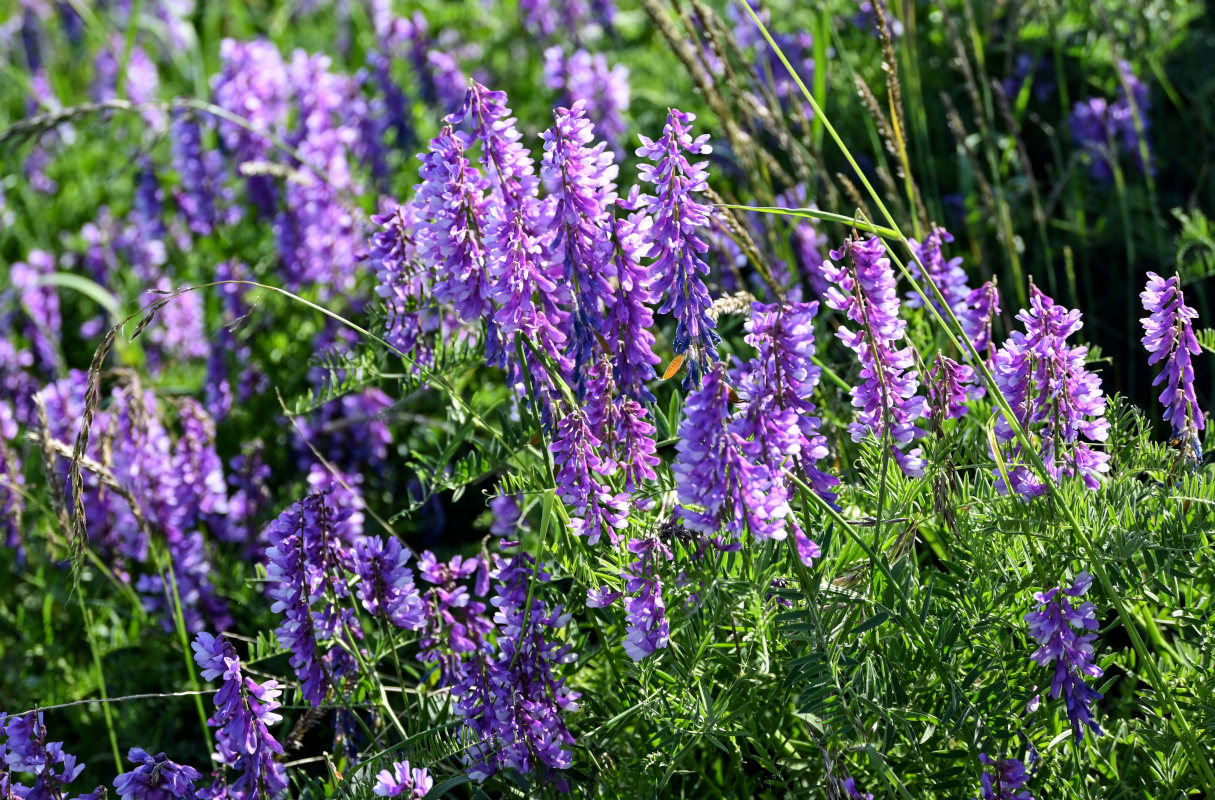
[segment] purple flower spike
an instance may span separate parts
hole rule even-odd
[[[922,243],[911,239],[910,246],[916,258],[907,265],[914,280],[918,282],[927,298],[938,311],[942,310],[928,282],[929,277],[942,295],[948,307],[959,313],[971,291],[967,283],[967,275],[962,266],[962,257],[946,260],[942,251],[942,243],[953,243],[954,237],[941,226],[934,226],[932,231]],[[918,292],[912,291],[907,293],[907,307],[920,308],[923,304]],[[919,267],[923,263],[923,272]]]
[[[899,318],[899,302],[896,294],[894,273],[880,237],[865,240],[850,240],[839,250],[830,252],[831,258],[846,264],[838,267],[830,261],[823,261],[822,272],[833,285],[823,298],[829,307],[844,312],[859,328],[855,331],[845,326],[838,328],[837,337],[857,353],[862,367],[862,382],[852,389],[852,404],[857,410],[857,421],[849,426],[853,441],[859,441],[869,434],[879,437],[890,436],[893,456],[906,474],[916,476],[924,471],[919,449],[905,451],[901,448],[925,433],[914,424],[926,411],[925,399],[917,394],[918,386],[911,346],[897,347],[904,336],[906,323]]]
[[[137,800],[168,800],[173,797],[182,800],[193,800],[195,794],[194,781],[201,779],[201,773],[192,767],[178,764],[168,759],[165,752],[152,756],[141,748],[133,747],[128,751],[128,760],[140,766],[130,772],[119,775],[113,782],[117,796]]]
[[[702,256],[709,247],[696,230],[709,225],[710,207],[695,200],[694,193],[707,191],[707,162],[690,163],[685,154],[706,155],[711,152],[707,133],[693,139],[690,130],[695,115],[671,109],[662,136],[657,142],[641,135],[642,146],[635,153],[655,163],[639,166],[639,179],[654,184],[656,194],[638,196],[636,208],[646,211],[653,223],[645,235],[651,272],[655,276],[654,293],[663,298],[659,313],[673,312],[676,318],[676,331],[673,347],[675,355],[686,355],[688,374],[683,387],[691,390],[718,359],[717,345],[720,338],[708,313],[712,303],[701,275],[710,271]]]
[[[980,800],[1033,800],[1032,794],[1024,788],[1029,778],[1024,765],[1020,760],[1013,758],[996,760],[981,752],[978,759],[989,768],[983,771],[980,779],[981,787]]]
[[[605,318],[614,301],[613,266],[608,236],[609,202],[614,199],[617,168],[604,142],[592,147],[593,133],[582,102],[570,108],[555,109],[553,127],[542,134],[545,152],[541,169],[542,177],[551,188],[555,203],[550,228],[554,236],[549,246],[550,262],[563,264],[562,282],[569,287],[573,302],[568,318],[568,333],[572,348],[575,383],[580,397],[585,396],[587,373],[603,348],[600,344],[606,331]]]
[[[562,46],[553,46],[545,51],[545,81],[550,88],[563,91],[566,102],[571,105],[579,103],[585,104],[587,117],[594,122],[596,134],[609,144],[618,157],[622,156],[621,141],[627,129],[621,114],[628,109],[630,102],[629,70],[623,65],[617,64],[609,68],[606,57],[601,53],[592,54],[582,49],[567,57]]]
[[[0,796],[8,800],[67,800],[67,788],[87,766],[78,762],[75,756],[64,751],[63,742],[49,741],[42,711],[9,717],[0,711]],[[73,800],[96,800],[104,794],[103,788],[99,787],[92,792],[78,796]],[[24,786],[16,779],[17,772],[34,776],[33,786]]]
[[[284,768],[274,757],[284,750],[268,729],[282,718],[275,711],[280,707],[278,682],[272,680],[259,684],[243,675],[240,661],[233,647],[223,637],[215,637],[204,632],[198,635],[192,645],[203,679],[209,681],[222,676],[223,684],[213,699],[217,710],[207,723],[217,729],[215,758],[220,764],[234,769],[241,774],[230,786],[222,770],[214,785],[197,793],[201,800],[271,800],[282,795],[288,784]]]
[[[934,419],[959,419],[967,413],[967,400],[982,397],[985,393],[984,388],[976,382],[976,376],[973,368],[959,364],[946,356],[938,354],[937,360],[930,371],[927,389]]]
[[[743,397],[742,410],[734,428],[744,439],[752,439],[762,461],[771,465],[785,464],[830,504],[834,501],[838,479],[818,469],[817,462],[828,455],[825,437],[819,432],[820,420],[815,414],[817,408],[810,399],[822,371],[811,362],[815,352],[813,320],[818,308],[818,302],[765,305],[755,302],[747,326],[747,342],[757,349],[757,356],[743,368],[740,391]],[[785,480],[786,492],[791,492],[791,485]]]
[[[341,596],[348,594],[339,570],[349,557],[340,539],[341,526],[351,514],[351,509],[330,501],[337,494],[316,492],[289,508],[271,524],[269,531],[270,546],[266,553],[272,612],[283,614],[283,621],[274,632],[280,644],[292,653],[290,663],[301,682],[300,693],[313,706],[320,706],[333,679],[351,667],[351,656],[339,647],[326,650],[323,643],[344,635],[343,624],[357,635],[357,622],[349,609],[339,610],[325,599],[327,592]]]
[[[1141,319],[1146,334],[1141,341],[1150,354],[1149,365],[1164,361],[1164,368],[1153,381],[1153,385],[1166,384],[1158,399],[1165,407],[1164,420],[1171,425],[1173,438],[1178,439],[1197,456],[1202,452],[1196,433],[1205,429],[1205,418],[1198,406],[1194,386],[1194,372],[1191,357],[1200,353],[1200,347],[1193,330],[1193,322],[1197,317],[1197,311],[1185,304],[1179,277],[1174,276],[1166,280],[1149,271],[1147,284],[1141,295],[1143,306],[1150,316]]]
[[[724,367],[719,365],[706,375],[702,386],[688,397],[685,418],[679,429],[678,455],[672,470],[675,476],[680,508],[678,514],[688,528],[716,538],[724,530],[730,540],[740,540],[745,526],[758,539],[783,539],[786,535],[785,520],[789,512],[784,480],[768,464],[761,449],[762,443],[744,438],[754,432],[744,423],[730,424],[729,388],[725,382]]]
[[[1041,454],[1051,481],[1058,481],[1067,476],[1080,476],[1091,490],[1099,487],[1099,476],[1108,471],[1108,454],[1094,450],[1087,442],[1102,442],[1107,438],[1109,425],[1104,416],[1106,404],[1099,377],[1085,368],[1086,347],[1068,345],[1066,339],[1081,328],[1081,312],[1064,309],[1031,284],[1031,307],[1016,315],[1025,326],[1025,332],[1014,332],[993,358],[991,367],[996,383],[1008,401],[1021,427],[1041,440]],[[1025,462],[1019,443],[1006,455],[1012,489],[1027,499],[1047,492],[1047,486]],[[996,420],[995,433],[1000,440],[1013,443],[1015,436],[1010,423],[1002,415]],[[997,489],[1009,490],[997,467]]]
[[[425,625],[425,614],[421,596],[414,583],[414,572],[407,566],[410,555],[397,538],[364,537],[356,542],[354,559],[355,573],[358,577],[357,593],[365,609],[372,615],[382,615],[397,627],[409,630],[419,630]]]
[[[373,791],[375,795],[383,797],[403,797],[412,800],[419,800],[427,795],[433,787],[433,779],[425,768],[412,768],[409,761],[393,762],[391,770],[382,770],[378,775]]]
[[[983,354],[989,362],[996,350],[993,338],[993,322],[1001,310],[999,294],[994,277],[971,292],[963,299],[961,309],[954,309],[964,332],[978,353]]]
[[[572,507],[571,524],[576,534],[587,536],[589,544],[596,544],[605,532],[615,542],[616,531],[624,528],[628,519],[627,495],[613,494],[610,487],[596,478],[593,474],[605,475],[614,470],[611,464],[605,464],[598,452],[601,442],[592,430],[587,414],[579,408],[559,421],[551,449],[557,470],[556,479],[559,493],[564,501]]]
[[[640,661],[669,644],[669,628],[662,593],[661,581],[657,574],[657,558],[671,559],[671,553],[658,539],[639,539],[628,542],[628,550],[638,556],[623,574],[626,590],[631,596],[626,603],[627,619],[626,635],[623,645],[626,652],[634,661]]]
[[[488,185],[477,169],[471,166],[465,156],[463,139],[455,135],[450,127],[446,127],[431,141],[429,152],[420,156],[422,163],[415,202],[417,220],[416,245],[419,260],[436,275],[434,295],[439,301],[451,303],[462,320],[469,322],[479,321],[491,313],[486,272],[486,255],[480,227],[487,220],[485,192]]]
[[[1068,598],[1083,597],[1091,587],[1092,577],[1086,572],[1080,572],[1070,588],[1057,587],[1033,594],[1039,609],[1024,615],[1031,634],[1040,646],[1030,658],[1043,667],[1055,664],[1050,694],[1053,699],[1064,696],[1066,711],[1078,743],[1082,740],[1085,725],[1098,736],[1103,733],[1092,715],[1091,704],[1103,696],[1085,682],[1084,676],[1099,678],[1105,673],[1093,662],[1094,646],[1098,624],[1093,603],[1086,602],[1074,607]]]

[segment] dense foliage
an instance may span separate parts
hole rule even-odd
[[[452,796],[1045,798],[1200,797],[1215,795],[1215,470],[1208,459],[1215,231],[1203,210],[1215,208],[1215,28],[1203,0],[1007,4],[748,0],[537,0],[236,2],[0,0],[0,539],[0,781],[0,800]]]

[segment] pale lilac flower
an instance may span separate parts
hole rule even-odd
[[[899,303],[895,290],[895,276],[881,239],[876,236],[867,240],[851,239],[839,250],[831,252],[831,259],[847,261],[840,267],[827,260],[822,265],[822,272],[833,285],[824,297],[827,306],[843,312],[858,326],[857,331],[841,325],[836,336],[857,353],[862,367],[861,382],[852,389],[852,404],[857,410],[857,421],[849,425],[853,441],[859,441],[870,434],[883,439],[889,435],[891,453],[906,474],[916,476],[924,469],[919,448],[904,451],[903,447],[925,433],[915,424],[926,412],[925,399],[917,394],[919,386],[910,344],[898,347],[905,336],[906,323],[899,318]]]
[[[1205,428],[1205,418],[1198,406],[1194,385],[1195,375],[1191,357],[1202,352],[1193,330],[1193,322],[1198,316],[1197,311],[1185,304],[1178,275],[1165,279],[1153,272],[1149,272],[1147,285],[1140,296],[1145,310],[1149,312],[1149,316],[1141,319],[1145,333],[1142,343],[1150,354],[1149,365],[1164,361],[1164,368],[1153,381],[1153,385],[1165,384],[1158,400],[1165,406],[1164,419],[1172,428],[1172,437],[1180,440],[1196,454],[1202,453],[1196,435]]]
[[[992,359],[991,368],[997,384],[1022,428],[1040,441],[1040,455],[1047,468],[1048,480],[1058,481],[1067,476],[1080,476],[1091,490],[1099,487],[1099,477],[1108,471],[1108,454],[1093,449],[1088,442],[1104,442],[1110,426],[1104,416],[1106,404],[1099,377],[1085,367],[1086,346],[1071,347],[1065,340],[1081,328],[1081,312],[1063,308],[1031,284],[1031,306],[1016,316],[1025,326],[1025,332],[1014,332]],[[1047,486],[1025,461],[1019,442],[1005,455],[1012,489],[1024,497],[1035,497],[1047,492]],[[1009,420],[1002,415],[996,420],[995,433],[1001,441],[1013,443],[1016,438]],[[1008,491],[1003,476],[997,467],[997,489]]]
[[[707,133],[693,139],[689,129],[695,115],[671,109],[662,136],[657,142],[641,135],[642,146],[635,153],[655,163],[639,165],[639,179],[654,185],[655,195],[640,195],[635,207],[646,212],[653,222],[645,236],[654,279],[653,292],[663,298],[659,313],[675,312],[676,332],[673,344],[674,354],[685,356],[688,373],[684,385],[688,390],[696,386],[718,358],[717,347],[720,338],[708,313],[712,303],[701,275],[709,272],[702,257],[709,247],[697,230],[708,225],[711,211],[709,206],[698,201],[693,194],[707,191],[707,162],[690,163],[685,154],[706,155],[711,152]]]
[[[373,789],[375,795],[383,797],[401,797],[419,800],[427,795],[433,787],[433,779],[425,768],[412,768],[409,761],[393,762],[391,770],[383,770],[378,773],[376,783]]]
[[[1057,587],[1033,594],[1039,608],[1024,615],[1031,634],[1040,646],[1030,657],[1043,667],[1054,666],[1050,695],[1055,700],[1062,695],[1077,743],[1083,739],[1085,725],[1099,736],[1103,732],[1092,716],[1091,704],[1103,696],[1084,681],[1085,676],[1099,678],[1105,673],[1094,661],[1094,644],[1098,624],[1093,603],[1086,601],[1074,607],[1069,599],[1081,597],[1089,591],[1093,578],[1086,572],[1080,572],[1070,588]]]

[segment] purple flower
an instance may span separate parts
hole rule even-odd
[[[616,64],[609,69],[606,57],[601,53],[592,54],[581,48],[568,58],[562,46],[553,46],[545,51],[545,80],[550,89],[562,90],[564,102],[571,107],[580,103],[585,105],[586,115],[594,124],[596,136],[607,142],[617,157],[623,156],[622,140],[627,129],[622,116],[630,104],[629,70],[624,65]]]
[[[954,309],[963,330],[977,352],[984,355],[989,362],[996,352],[993,336],[993,322],[1001,310],[999,293],[994,277],[970,292],[962,301],[960,308]]]
[[[815,414],[817,408],[810,399],[822,372],[812,362],[815,352],[813,320],[818,308],[818,302],[766,305],[757,302],[752,304],[752,315],[746,324],[747,342],[756,348],[758,354],[743,367],[740,383],[742,407],[734,428],[743,438],[753,440],[761,461],[771,465],[785,464],[789,470],[801,476],[813,490],[829,503],[835,500],[834,488],[840,480],[817,469],[817,462],[828,455],[825,437],[819,432],[820,420]],[[789,493],[789,483],[781,478]]]
[[[959,419],[967,413],[967,400],[982,397],[985,393],[984,387],[977,383],[973,368],[959,364],[946,356],[939,354],[929,373],[927,384],[928,399],[932,417],[938,424],[941,419]]]
[[[18,427],[10,405],[0,399],[0,531],[3,547],[15,550],[19,566],[24,563],[24,551],[22,545],[22,517],[25,505],[22,490],[24,486],[24,478],[20,456],[11,445],[18,435]]]
[[[1197,311],[1186,305],[1178,275],[1165,280],[1153,272],[1149,272],[1146,286],[1140,297],[1149,316],[1141,319],[1145,333],[1142,342],[1150,354],[1149,365],[1164,361],[1164,368],[1153,381],[1153,385],[1165,384],[1158,400],[1165,406],[1164,419],[1171,426],[1173,439],[1179,439],[1197,455],[1202,452],[1196,434],[1205,428],[1204,416],[1198,405],[1194,387],[1194,372],[1191,357],[1200,353],[1200,347],[1193,331],[1193,322],[1198,316]]]
[[[763,451],[763,442],[746,439],[755,432],[745,419],[730,423],[729,388],[725,382],[724,367],[719,365],[706,374],[702,385],[688,397],[684,420],[679,428],[676,461],[672,467],[680,504],[679,517],[688,528],[714,538],[724,531],[730,540],[740,540],[745,526],[758,539],[782,539],[786,536],[785,519],[789,512],[784,480],[770,466]]]
[[[372,237],[369,248],[369,261],[377,271],[377,293],[383,300],[386,312],[384,337],[391,346],[420,366],[430,366],[434,363],[435,337],[443,323],[444,313],[427,300],[433,281],[433,271],[420,263],[415,236],[415,205],[408,203],[372,217],[372,222],[381,227]]]
[[[356,542],[353,560],[354,572],[358,579],[357,593],[365,609],[372,615],[381,615],[397,627],[409,630],[419,630],[426,624],[422,598],[414,583],[414,572],[407,566],[410,555],[397,538],[366,537]]]
[[[917,395],[919,385],[914,367],[913,352],[911,346],[897,347],[904,336],[906,323],[899,318],[899,302],[896,294],[894,273],[880,238],[874,237],[867,240],[851,239],[839,250],[831,252],[831,259],[848,262],[839,268],[829,260],[823,263],[822,272],[833,285],[823,298],[829,307],[844,312],[858,327],[856,331],[841,325],[836,336],[857,353],[862,367],[861,382],[852,389],[852,404],[857,410],[857,421],[849,425],[853,440],[860,441],[869,433],[882,439],[889,435],[892,455],[906,474],[915,476],[923,472],[919,448],[905,451],[901,448],[925,433],[914,424],[926,411],[924,398]]]
[[[1103,696],[1085,682],[1084,676],[1099,678],[1105,673],[1093,662],[1095,634],[1088,632],[1098,630],[1094,604],[1088,601],[1074,607],[1068,598],[1083,597],[1091,587],[1092,577],[1086,572],[1080,572],[1070,588],[1057,587],[1033,594],[1039,609],[1025,614],[1030,633],[1040,646],[1030,657],[1040,666],[1048,667],[1055,664],[1050,696],[1057,700],[1062,694],[1077,743],[1082,740],[1085,725],[1098,736],[1103,733],[1092,715],[1091,706],[1094,700],[1100,700]]]
[[[43,250],[30,250],[26,261],[12,264],[9,270],[9,283],[24,319],[19,323],[13,317],[17,315],[4,313],[5,298],[0,297],[0,322],[6,330],[20,330],[25,334],[46,370],[51,371],[63,361],[59,348],[59,332],[63,326],[58,293],[53,285],[41,283],[57,270],[55,257]]]
[[[532,158],[521,142],[522,136],[516,128],[516,119],[509,116],[511,111],[506,105],[506,93],[490,90],[473,80],[459,110],[447,116],[444,121],[453,126],[467,125],[474,140],[481,144],[481,166],[507,211],[522,208],[530,217],[534,212],[534,203],[538,185]]]
[[[642,146],[635,153],[655,163],[639,165],[639,176],[642,181],[654,184],[656,194],[637,197],[636,208],[645,211],[653,222],[644,239],[649,248],[646,254],[653,259],[650,269],[655,278],[653,291],[663,298],[659,313],[675,312],[676,332],[673,344],[675,355],[685,355],[688,373],[683,387],[690,389],[700,383],[701,375],[710,369],[718,357],[717,346],[720,338],[708,313],[711,306],[708,290],[700,276],[710,271],[701,256],[709,247],[696,231],[709,224],[710,207],[696,200],[693,193],[707,190],[707,162],[690,163],[684,154],[705,155],[711,152],[707,133],[692,139],[690,127],[695,115],[673,110],[669,111],[663,135],[657,142],[641,135]]]
[[[1081,436],[1094,443],[1106,440],[1109,426],[1104,416],[1106,403],[1099,378],[1085,367],[1086,346],[1070,347],[1065,340],[1081,328],[1080,312],[1063,308],[1031,284],[1031,307],[1016,315],[1025,326],[1025,332],[1014,332],[992,359],[992,371],[997,384],[1024,430],[1041,441],[1041,455],[1051,481],[1059,481],[1065,476],[1080,476],[1091,490],[1099,487],[1099,476],[1108,470],[1108,454],[1094,450]],[[1035,497],[1047,492],[1047,486],[1025,462],[1019,443],[1006,455],[1012,489],[1024,497]],[[1001,415],[996,421],[995,432],[1000,441],[1012,442],[1015,438],[1010,422]],[[1007,492],[1004,479],[997,468],[997,488]]]
[[[980,800],[1033,800],[1032,794],[1023,788],[1029,778],[1023,763],[1015,758],[996,760],[981,752],[978,759],[988,768],[983,771],[980,779],[981,787]]]
[[[555,126],[542,134],[545,152],[540,173],[556,199],[550,224],[553,237],[549,246],[550,261],[563,264],[562,278],[573,298],[567,324],[576,386],[580,398],[585,396],[587,373],[603,349],[600,344],[606,332],[606,318],[615,299],[613,284],[614,273],[608,229],[610,222],[609,202],[614,198],[616,167],[603,142],[591,148],[591,126],[584,113],[584,104],[576,103],[571,109],[559,108],[554,111]]]
[[[657,558],[671,559],[671,552],[657,539],[638,539],[628,542],[628,550],[637,557],[624,572],[625,590],[632,596],[626,601],[627,629],[623,645],[626,652],[634,661],[641,661],[657,650],[666,647],[669,642],[669,629],[657,566]]]
[[[576,38],[582,34],[582,29],[591,12],[586,0],[519,0],[519,12],[525,27],[534,35],[547,38],[554,36],[560,28],[564,34]]]
[[[0,711],[0,797],[24,800],[67,800],[66,788],[84,771],[85,765],[77,762],[76,757],[63,751],[63,742],[49,742],[42,711],[9,717]],[[31,774],[34,778],[34,786],[25,786],[16,782],[16,773]],[[92,792],[79,796],[74,800],[96,800],[104,794],[104,789],[99,787]]]
[[[133,747],[128,751],[128,760],[140,766],[115,778],[113,785],[118,796],[123,798],[130,797],[136,800],[168,800],[173,797],[182,800],[192,800],[195,796],[194,781],[202,778],[201,773],[192,767],[178,764],[168,759],[165,752],[152,756],[141,748]]]
[[[285,511],[270,526],[266,568],[273,613],[283,614],[283,621],[275,631],[279,643],[291,653],[290,663],[301,683],[300,694],[315,707],[320,705],[334,679],[351,667],[349,655],[339,647],[326,648],[324,643],[351,633],[358,636],[357,622],[346,609],[338,610],[331,597],[347,594],[340,570],[348,558],[339,537],[339,526],[351,512],[327,501],[331,495],[313,493]]]
[[[373,791],[376,796],[386,797],[424,798],[433,787],[433,779],[425,768],[411,768],[409,761],[393,762],[391,770],[382,770],[378,775]]]
[[[479,171],[467,162],[463,138],[455,135],[450,127],[446,127],[431,141],[429,153],[421,155],[420,184],[416,186],[415,213],[418,224],[415,235],[418,259],[435,274],[434,296],[438,301],[451,303],[462,320],[469,322],[479,321],[491,313],[490,296],[486,272],[486,252],[482,242],[482,230],[487,218],[485,193],[488,185]]]
[[[1102,97],[1091,97],[1076,103],[1069,118],[1073,138],[1090,157],[1090,173],[1097,180],[1107,182],[1113,179],[1112,161],[1118,157],[1120,147],[1130,153],[1141,172],[1145,170],[1140,145],[1140,131],[1146,134],[1148,126],[1149,95],[1147,88],[1133,73],[1128,63],[1124,61],[1118,65],[1121,81],[1118,99],[1112,102]]]
[[[203,132],[198,120],[183,108],[173,112],[170,134],[173,166],[179,177],[180,185],[176,193],[177,204],[187,224],[194,233],[202,235],[210,234],[219,223],[232,224],[239,220],[240,208],[231,205],[229,194],[222,185],[225,178],[222,155],[216,150],[204,151],[202,140]],[[219,208],[220,204],[230,206],[225,212]]]
[[[579,694],[569,689],[558,675],[562,666],[577,660],[568,644],[562,644],[559,632],[571,618],[560,606],[550,610],[535,591],[551,577],[525,553],[517,553],[499,562],[495,572],[494,621],[497,627],[496,652],[488,660],[482,673],[469,672],[466,681],[455,689],[457,712],[465,718],[466,730],[474,742],[465,757],[470,776],[479,781],[506,767],[527,774],[541,765],[549,769],[568,769],[572,764],[572,755],[568,748],[575,743],[564,722],[563,713],[577,711]]]
[[[932,231],[922,243],[910,239],[910,247],[916,258],[908,264],[909,271],[933,306],[945,316],[929,284],[929,278],[936,285],[948,307],[959,313],[971,293],[966,272],[962,267],[962,257],[956,257],[945,261],[941,244],[953,242],[954,236],[940,226],[933,226]],[[917,292],[911,291],[906,294],[908,308],[922,308],[923,302]],[[922,272],[919,264],[923,264]]]
[[[653,352],[654,336],[650,329],[654,323],[650,304],[655,300],[652,289],[653,277],[649,269],[641,264],[639,258],[647,246],[644,240],[649,220],[643,212],[637,212],[622,220],[609,214],[611,253],[611,271],[616,277],[617,286],[607,321],[608,348],[612,355],[616,383],[622,394],[639,402],[653,402],[654,396],[645,384],[656,376],[654,367],[661,361]]]
[[[216,711],[207,723],[216,729],[217,750],[214,757],[222,765],[218,778],[212,786],[200,791],[197,796],[203,800],[271,800],[280,796],[288,784],[283,767],[274,757],[284,750],[268,729],[281,720],[281,715],[274,713],[281,705],[277,700],[281,693],[277,682],[272,680],[259,684],[243,675],[240,661],[231,645],[225,639],[201,632],[191,645],[203,678],[209,681],[222,676],[223,684],[214,697]],[[228,785],[224,770],[227,766],[241,773],[236,781]]]
[[[608,586],[603,586],[596,589],[587,589],[586,605],[590,608],[604,608],[613,604],[624,595],[620,592],[611,591]]]
[[[493,623],[485,614],[487,605],[475,597],[484,597],[489,588],[488,566],[483,558],[466,559],[456,554],[450,562],[441,562],[429,551],[424,551],[418,559],[419,576],[432,586],[424,595],[426,622],[419,645],[418,660],[424,663],[438,663],[440,687],[462,685],[466,680],[466,675],[484,664],[484,660],[493,649],[487,635],[493,630]],[[470,577],[474,578],[471,592],[465,583]]]
[[[521,525],[526,526],[526,521],[521,519],[520,495],[514,494],[500,494],[492,497],[488,502],[493,518],[490,529],[493,535],[499,537],[506,537],[515,535],[520,529]]]
[[[596,478],[594,474],[605,475],[612,471],[611,462],[606,464],[597,451],[602,444],[593,431],[586,412],[576,408],[558,422],[556,435],[550,447],[557,469],[556,478],[558,493],[571,508],[571,526],[576,534],[588,537],[589,544],[596,544],[605,532],[614,543],[617,531],[627,524],[627,495],[612,493],[610,486]]]
[[[224,39],[220,46],[220,73],[212,78],[212,93],[214,104],[249,122],[248,128],[226,121],[219,122],[219,131],[223,144],[238,168],[241,163],[266,159],[272,146],[264,133],[283,134],[289,103],[290,85],[286,67],[276,46],[262,39],[246,42]],[[275,210],[277,194],[274,178],[264,175],[256,175],[246,178],[250,196],[261,216],[270,216]]]

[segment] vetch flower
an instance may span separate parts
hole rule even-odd
[[[359,579],[356,588],[360,601],[371,615],[381,615],[397,627],[409,630],[420,630],[426,622],[422,598],[415,585],[413,572],[408,566],[410,554],[394,535],[385,540],[379,537],[364,537],[356,542],[353,559],[354,573]]]
[[[672,469],[676,480],[680,518],[688,528],[716,538],[723,532],[734,542],[718,546],[735,548],[745,526],[758,539],[782,539],[786,536],[785,519],[789,513],[784,479],[774,473],[763,452],[763,442],[746,439],[755,432],[745,421],[731,423],[729,392],[723,368],[720,364],[706,374],[702,385],[688,397],[683,421],[678,432],[677,457]]]
[[[329,597],[347,594],[340,572],[348,558],[339,536],[340,525],[350,514],[350,510],[329,502],[330,494],[315,492],[282,513],[270,526],[266,568],[273,613],[283,614],[283,621],[274,632],[280,644],[291,653],[290,663],[300,681],[300,694],[315,707],[321,704],[333,680],[351,667],[351,656],[339,647],[325,648],[324,643],[345,635],[347,630],[357,636],[359,632],[349,609],[338,609]]]
[[[687,390],[695,386],[718,359],[717,346],[720,338],[708,313],[712,303],[701,275],[708,274],[708,267],[702,257],[709,247],[696,230],[709,225],[710,207],[696,200],[694,193],[707,190],[707,162],[690,163],[686,154],[705,155],[711,152],[708,133],[693,138],[690,131],[695,115],[671,109],[662,136],[657,142],[642,135],[636,154],[653,162],[639,166],[639,179],[654,185],[655,195],[639,195],[635,208],[645,211],[653,223],[645,233],[651,272],[654,277],[653,292],[663,298],[659,313],[673,312],[676,319],[676,332],[673,344],[674,354],[685,356],[688,373],[684,385]]]
[[[283,754],[283,748],[268,729],[282,718],[275,711],[280,707],[278,682],[272,680],[259,684],[243,675],[239,658],[227,639],[203,632],[198,634],[192,645],[203,680],[212,680],[222,676],[223,684],[214,697],[216,711],[207,723],[217,729],[215,758],[221,765],[219,776],[213,785],[197,793],[202,800],[272,800],[282,795],[288,784],[283,767],[274,756]],[[228,785],[224,768],[231,768],[241,773],[236,781]]]
[[[556,435],[550,447],[557,470],[556,474],[557,490],[564,502],[571,507],[571,526],[576,534],[587,536],[589,544],[596,544],[605,532],[614,542],[617,531],[626,525],[628,516],[627,495],[613,493],[609,485],[595,476],[610,474],[614,469],[611,463],[605,463],[599,452],[602,444],[592,429],[586,412],[582,409],[574,409],[558,422]]]
[[[1149,312],[1149,316],[1141,319],[1145,333],[1142,342],[1150,354],[1149,364],[1154,365],[1163,361],[1164,367],[1154,380],[1153,385],[1165,384],[1158,400],[1165,406],[1164,419],[1172,427],[1172,437],[1191,449],[1193,457],[1200,457],[1201,447],[1198,441],[1198,432],[1205,429],[1205,418],[1198,406],[1194,385],[1194,370],[1191,357],[1202,352],[1193,330],[1193,322],[1198,316],[1197,311],[1185,304],[1179,276],[1166,279],[1149,271],[1147,284],[1140,296],[1145,310]]]
[[[906,323],[899,318],[899,303],[895,290],[895,276],[881,239],[876,236],[866,240],[852,239],[830,254],[832,259],[845,262],[841,267],[828,260],[822,264],[822,272],[833,285],[823,299],[828,306],[845,313],[858,329],[840,326],[836,336],[857,353],[862,367],[861,382],[852,388],[852,404],[857,410],[857,420],[849,428],[854,441],[859,441],[869,434],[882,438],[889,436],[891,453],[905,473],[914,476],[923,472],[919,448],[904,451],[904,447],[925,432],[914,424],[926,412],[925,399],[917,394],[919,386],[910,345],[899,347],[899,342],[904,339]]]
[[[980,779],[981,787],[980,800],[1033,800],[1032,794],[1024,788],[1029,778],[1024,765],[1020,760],[1014,758],[994,760],[985,753],[980,753],[979,760],[988,768],[983,771]]]
[[[997,385],[1008,401],[1017,420],[1027,433],[1036,434],[1041,443],[1040,455],[1046,466],[1049,480],[1058,481],[1067,476],[1080,476],[1091,490],[1099,487],[1099,476],[1108,471],[1108,454],[1093,449],[1088,442],[1102,442],[1107,438],[1109,425],[1104,416],[1106,405],[1099,378],[1085,367],[1086,347],[1068,345],[1066,339],[1081,328],[1081,312],[1063,308],[1031,284],[1031,306],[1016,316],[1025,326],[1025,332],[1014,331],[992,360],[991,367]],[[1005,455],[1012,489],[1024,497],[1035,497],[1047,492],[1047,486],[1026,463],[1019,442]],[[995,423],[996,438],[1009,443],[1016,438],[1010,423],[1002,414]],[[1002,491],[1009,490],[997,466],[997,487]]]
[[[1083,597],[1092,585],[1092,577],[1086,572],[1080,572],[1070,588],[1057,587],[1033,594],[1039,608],[1024,615],[1031,634],[1040,646],[1030,658],[1043,667],[1055,666],[1050,693],[1053,700],[1063,696],[1068,716],[1078,744],[1082,739],[1085,725],[1098,736],[1103,733],[1092,715],[1091,704],[1103,696],[1085,682],[1085,676],[1099,678],[1105,673],[1094,661],[1094,644],[1098,624],[1093,603],[1086,601],[1075,607],[1069,598]]]
[[[391,770],[383,770],[378,773],[376,783],[373,789],[375,795],[383,797],[403,797],[413,799],[424,798],[433,787],[433,780],[426,768],[413,768],[407,760],[392,763]]]
[[[173,797],[182,800],[192,800],[195,796],[194,781],[201,779],[201,773],[192,767],[178,764],[168,759],[164,752],[152,756],[139,747],[132,747],[128,753],[128,760],[139,765],[132,771],[119,775],[113,783],[117,795],[122,798],[132,798],[136,800],[168,800]]]
[[[626,653],[635,661],[640,661],[669,644],[669,626],[662,594],[662,585],[658,573],[657,561],[659,557],[669,561],[672,557],[670,552],[657,538],[631,540],[627,549],[637,557],[624,572],[625,590],[631,596],[626,602],[627,631],[623,644]]]

